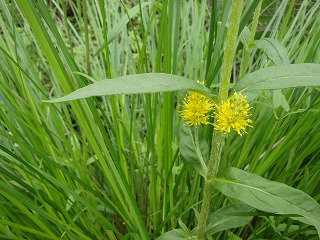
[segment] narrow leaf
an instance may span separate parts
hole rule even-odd
[[[222,231],[243,226],[249,223],[253,217],[254,216],[241,215],[244,213],[252,212],[256,210],[255,209],[241,202],[239,202],[234,204],[228,205],[220,209],[219,209],[210,215],[209,216],[207,221],[206,234],[211,235],[212,235],[221,231]]]
[[[191,90],[202,93],[206,95],[210,95],[210,90],[204,86],[192,80],[180,76],[162,73],[147,73],[143,74],[128,75],[120,77],[113,79],[108,79],[100,81],[79,89],[63,97],[51,100],[44,102],[62,102],[85,98],[93,96],[113,95],[118,94],[139,94],[144,93],[167,92],[182,90]]]
[[[292,217],[296,220],[315,226],[320,237],[320,205],[308,195],[301,191],[293,188],[281,183],[270,181],[259,176],[236,168],[227,168],[221,175],[221,177],[214,179],[213,186],[227,196],[237,199],[253,207],[262,211],[286,215],[299,215],[302,217]]]
[[[294,64],[283,66],[275,66],[262,69],[247,75],[243,78],[235,85],[234,90],[238,92],[241,91],[246,91],[246,92],[263,90],[278,89],[292,88],[296,87],[313,86],[320,86],[320,64],[305,63],[303,64]]]
[[[201,126],[195,127],[191,127],[185,124],[181,124],[180,131],[180,137],[179,146],[180,152],[187,163],[193,166],[200,175],[205,176],[207,170],[206,163],[209,157],[209,147],[205,139],[204,134],[203,127]]]
[[[104,42],[94,55],[95,56],[99,53],[105,48],[106,44],[108,44],[114,40],[128,23],[132,17],[134,17],[140,10],[140,6],[138,5],[134,6],[134,7],[127,11],[127,14],[123,15],[121,19],[115,24],[113,29],[108,33],[107,37],[107,42]],[[143,2],[145,3],[141,3],[141,8],[145,7],[154,3],[150,2]]]

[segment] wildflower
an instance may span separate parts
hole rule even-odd
[[[212,111],[214,107],[214,105],[209,99],[202,95],[197,93],[190,93],[188,96],[183,99],[184,109],[184,110],[180,112],[180,114],[183,118],[187,120],[187,124],[190,126],[194,125],[197,126],[201,124],[209,124],[210,111]]]
[[[251,108],[247,102],[246,97],[239,93],[235,93],[232,97],[226,101],[223,101],[221,105],[219,106],[216,105],[215,108],[216,112],[215,113],[216,121],[214,125],[215,129],[224,133],[228,132],[229,133],[232,129],[236,131],[241,137],[243,133],[247,133],[245,132],[246,127],[253,127],[250,125],[252,122],[248,117],[250,116],[249,111]]]

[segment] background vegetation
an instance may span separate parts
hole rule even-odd
[[[72,1],[0,0],[0,80],[0,239],[154,239],[162,233],[185,224],[190,228],[196,226],[196,216],[201,205],[203,181],[201,177],[183,161],[178,148],[180,119],[178,113],[184,92],[124,96],[94,97],[65,104],[48,104],[41,101],[61,96],[96,81],[135,73],[160,72],[175,74],[197,80],[202,80],[216,92],[231,1],[128,1],[98,0]],[[231,134],[227,137],[221,162],[223,167],[234,166],[302,190],[320,203],[320,154],[319,89],[311,87],[251,94],[253,128],[243,137]],[[261,7],[261,19],[257,7],[260,2],[247,0],[241,22],[239,39],[233,71],[232,82],[236,82],[246,74],[269,66],[296,63],[320,63],[320,2],[308,0],[296,1],[264,1]],[[212,239],[228,239],[233,234],[244,239],[319,239],[314,228],[286,217],[257,212],[252,222],[246,226],[213,234]],[[221,207],[233,201],[217,193],[213,200]],[[210,144],[212,127],[205,127],[205,136]]]

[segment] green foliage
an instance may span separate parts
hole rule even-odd
[[[286,65],[290,64],[290,59],[289,61],[287,50],[280,42],[275,39],[269,38],[265,38],[263,39],[254,41],[254,44],[260,49],[266,53],[268,57],[277,66]]]
[[[199,166],[199,155],[193,152],[195,133],[183,125],[178,114],[185,88],[205,93],[211,97],[217,94],[216,88],[219,78],[232,0],[222,1],[128,1],[32,0],[16,1],[0,0],[0,79],[0,239],[155,239],[160,236],[192,237],[195,232],[188,230],[196,226],[198,213],[202,203],[203,177],[189,165]],[[235,90],[255,95],[251,111],[254,128],[241,138],[233,134],[228,135],[223,143],[221,169],[233,166],[301,190],[312,197],[301,196],[313,207],[319,200],[319,151],[320,131],[319,112],[320,100],[319,87],[320,1],[303,0],[299,1],[263,1],[260,13],[251,20],[259,1],[246,1],[239,29],[254,37],[245,45],[238,41],[232,76]],[[273,213],[253,212],[233,201],[234,196],[226,197],[217,191],[214,195],[207,235],[209,239],[319,239],[313,225],[319,224],[313,215],[301,223],[296,215],[283,216]],[[103,95],[60,104],[42,103],[50,99],[59,99],[73,92],[85,91],[88,96],[98,95],[83,89],[95,88],[97,84],[112,83],[119,86],[98,89]],[[205,159],[211,152],[206,149],[212,141],[212,126],[206,126],[198,135],[201,152]],[[149,93],[151,88],[164,93],[115,95],[121,93]],[[223,218],[235,228],[230,229],[223,223],[216,220],[216,216]],[[210,92],[195,82],[204,80]],[[293,200],[294,209],[306,214]],[[148,82],[140,78],[138,74],[148,77]],[[190,155],[194,161],[185,162]],[[264,91],[271,88],[282,91]],[[158,84],[164,79],[166,85]],[[111,95],[105,96],[107,89]]]
[[[239,202],[240,203],[236,203],[225,206],[210,214],[207,221],[208,221],[207,225],[206,234],[211,236],[212,235],[221,231],[228,230],[228,229],[240,227],[248,224],[252,220],[253,216],[247,215],[255,209],[243,203]]]
[[[137,94],[146,93],[165,92],[169,92],[181,90],[189,90],[198,92],[206,95],[210,95],[210,90],[204,86],[192,80],[182,77],[168,74],[160,73],[147,73],[143,74],[129,75],[116,78],[112,80],[103,80],[92,84],[88,86],[75,91],[68,95],[61,98],[55,99],[47,102],[61,102],[73,100],[95,96],[114,95],[119,94]]]
[[[266,90],[281,89],[298,87],[311,86],[319,86],[320,82],[319,78],[320,74],[320,64],[314,64],[306,63],[304,64],[295,64],[283,66],[277,66],[265,68],[249,74],[243,78],[235,85],[234,90],[237,91],[246,91],[248,92],[253,91]]]
[[[182,123],[180,127],[180,134],[179,149],[181,154],[186,162],[196,169],[196,170],[200,175],[205,176],[207,172],[207,168],[206,163],[209,157],[209,147],[205,139],[203,127],[202,126],[196,127],[189,127],[186,123]]]
[[[106,46],[107,45],[111,43],[114,39],[118,37],[118,36],[121,32],[135,15],[137,15],[142,9],[143,8],[147,6],[156,3],[148,2],[144,2],[140,4],[135,6],[132,8],[126,11],[126,14],[122,16],[120,20],[116,23],[114,27],[107,35],[107,42],[104,42],[94,55],[95,56],[101,52],[102,51],[103,51]]]
[[[214,179],[213,186],[227,196],[237,199],[253,207],[262,211],[286,215],[300,215],[293,218],[299,221],[315,226],[320,236],[320,205],[313,199],[305,193],[299,190],[290,187],[284,184],[267,180],[261,177],[236,168],[228,168],[222,172],[220,177]]]
[[[169,231],[157,238],[157,240],[173,240],[175,239],[180,240],[178,239],[185,240],[190,239],[191,235],[185,232],[184,230],[180,229],[176,229]]]

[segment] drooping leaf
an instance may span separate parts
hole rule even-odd
[[[63,97],[51,100],[44,102],[62,102],[85,98],[93,96],[115,95],[118,94],[139,94],[144,93],[167,92],[182,90],[190,90],[194,91],[199,92],[205,95],[210,95],[210,90],[204,86],[200,84],[195,81],[180,76],[162,73],[147,73],[143,74],[128,75],[120,77],[113,79],[108,79],[96,82],[85,87],[79,89]]]
[[[190,238],[189,234],[181,229],[175,229],[165,233],[156,239],[157,240],[185,240],[190,239],[189,236]]]
[[[280,107],[281,106],[287,113],[290,109],[290,107],[286,99],[286,98],[281,91],[282,90],[274,90],[273,95],[273,107],[276,108]]]
[[[227,230],[229,229],[243,226],[249,223],[253,217],[253,216],[244,215],[243,213],[246,213],[255,211],[255,209],[241,202],[239,202],[234,204],[228,205],[220,209],[209,215],[207,222],[206,233],[206,234],[211,235],[212,235],[221,231]]]
[[[257,175],[249,173],[240,169],[234,168],[228,168],[220,174],[222,175],[213,181],[213,186],[224,194],[232,198],[238,199],[246,204],[262,211],[285,215],[298,215],[302,217],[292,217],[293,219],[315,226],[320,237],[320,205],[315,200],[305,193],[299,190],[293,188],[282,183],[267,180]]]
[[[247,75],[243,78],[235,85],[234,90],[238,92],[243,91],[247,92],[263,90],[280,89],[309,86],[320,86],[320,64],[304,63],[302,64],[294,64],[283,66],[276,66],[264,68],[260,70],[254,72]]]
[[[260,40],[256,40],[254,43],[258,48],[265,52],[269,59],[272,60],[275,65],[280,66],[289,65],[290,63],[287,50],[278,40],[270,38],[265,38]],[[289,105],[285,97],[282,93],[280,89],[278,89],[273,91],[273,108],[277,108],[281,106],[287,113],[290,109]]]
[[[180,152],[186,162],[193,166],[200,175],[205,176],[207,170],[206,163],[209,157],[209,147],[205,139],[203,128],[202,126],[195,127],[191,127],[183,123],[182,123],[180,127],[180,137],[179,146]]]
[[[270,38],[265,38],[263,39],[254,41],[254,44],[260,49],[264,52],[265,52],[269,59],[273,61],[275,65],[279,66],[288,65],[290,64],[290,61],[288,57],[287,50],[278,40]]]
[[[250,29],[246,26],[245,26],[239,36],[239,39],[246,48],[248,47],[250,35]]]
[[[231,232],[229,230],[228,235],[228,240],[241,240],[243,239],[237,236]]]

